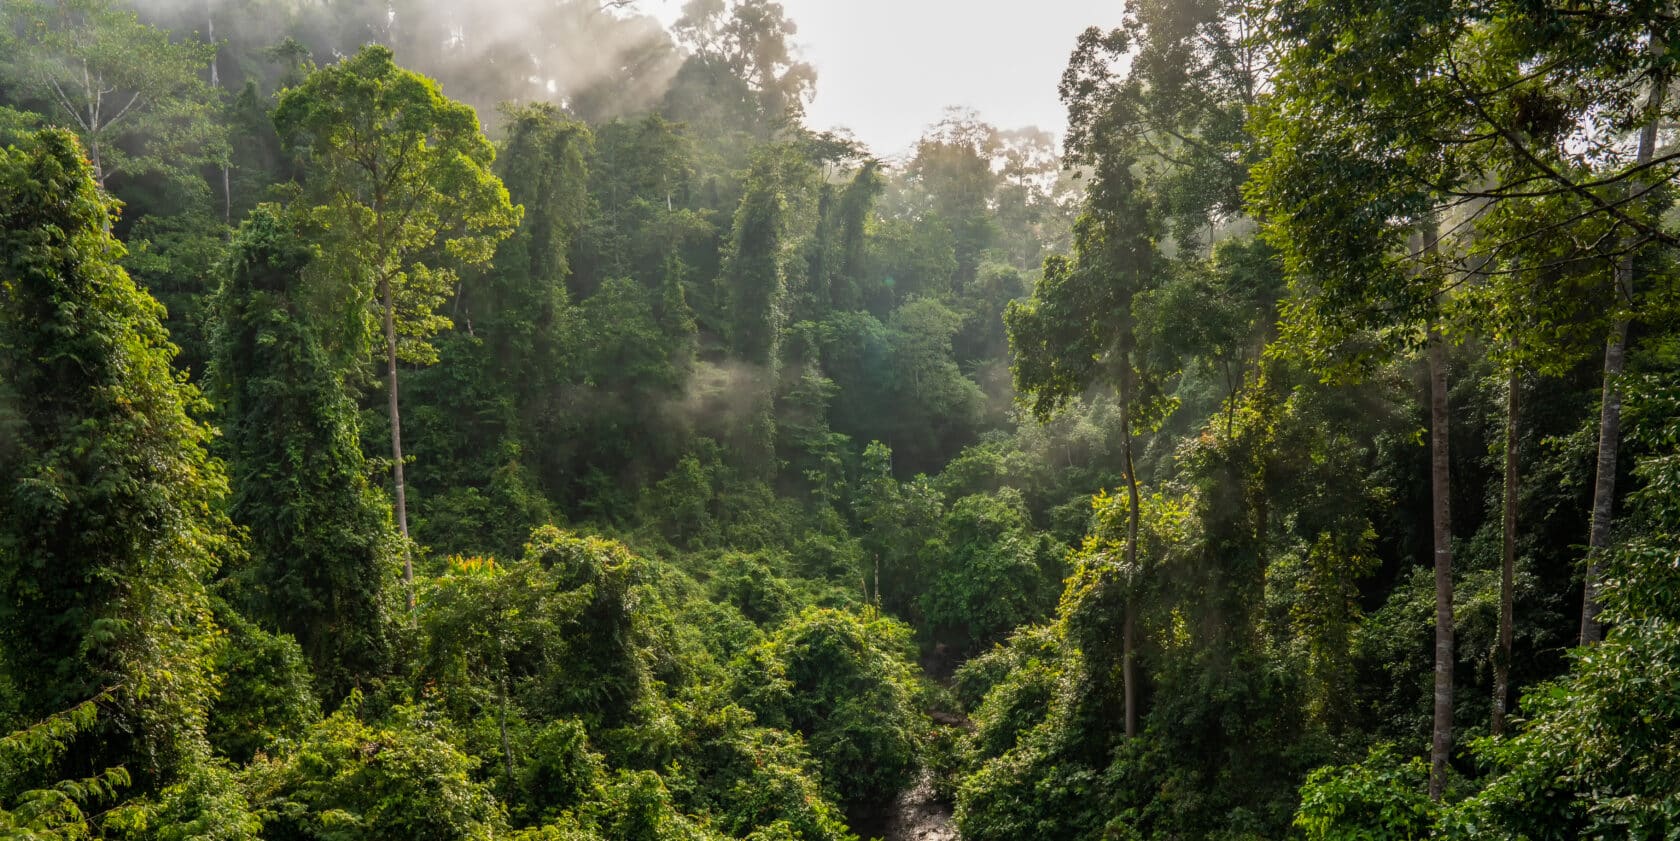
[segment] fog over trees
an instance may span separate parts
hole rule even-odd
[[[1668,838],[1680,832],[1680,291],[1674,10],[1642,2],[1125,0],[1125,23],[1065,43],[1064,126],[997,126],[969,107],[933,113],[914,148],[892,156],[804,117],[821,79],[786,8],[771,0],[688,0],[667,26],[635,0],[0,0],[0,783],[0,839],[633,840]]]

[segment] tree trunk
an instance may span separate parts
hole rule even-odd
[[[1503,501],[1503,543],[1498,644],[1494,656],[1494,693],[1490,728],[1493,736],[1503,735],[1509,692],[1509,672],[1513,651],[1514,570],[1516,555],[1516,544],[1518,476],[1518,432],[1520,389],[1520,370],[1513,359],[1508,384]]]
[[[1135,738],[1137,730],[1136,618],[1136,606],[1134,592],[1139,574],[1137,552],[1140,517],[1140,497],[1133,456],[1131,421],[1130,367],[1129,354],[1123,352],[1120,379],[1120,410],[1123,444],[1125,477],[1127,482],[1129,503],[1125,555],[1127,582],[1123,621],[1122,658],[1125,729],[1127,739]]]
[[[1599,618],[1600,560],[1610,544],[1620,434],[1621,394],[1619,379],[1623,371],[1629,325],[1625,317],[1618,316],[1613,325],[1604,360],[1599,435],[1587,562],[1585,574],[1579,641],[1580,645],[1591,645],[1602,640],[1602,627]],[[1623,294],[1631,293],[1632,274],[1630,260],[1625,258],[1616,270],[1618,291]]]
[[[1454,641],[1453,598],[1447,382],[1445,345],[1438,328],[1432,328],[1430,337],[1431,473],[1436,599],[1436,630],[1434,676],[1434,702],[1429,793],[1432,799],[1440,799],[1452,745]]]
[[[207,28],[206,34],[208,42],[214,46],[216,42],[214,28],[214,0],[207,2],[206,14]],[[209,83],[212,88],[220,89],[218,62],[216,55],[212,55],[209,64]]]
[[[1123,621],[1123,685],[1125,712],[1125,734],[1127,739],[1135,738],[1137,734],[1137,688],[1135,654],[1135,608],[1134,599],[1128,594],[1125,605]]]
[[[231,225],[231,190],[230,167],[229,163],[224,161],[221,166],[221,172],[224,194],[224,225]],[[214,23],[214,2],[207,3],[207,38],[211,44],[215,44]],[[217,60],[217,56],[213,55],[209,63],[210,87],[220,89],[219,74]]]
[[[394,290],[389,278],[382,278],[380,285],[383,308],[383,320],[387,349],[386,357],[388,373],[388,397],[396,513],[402,541],[404,583],[408,608],[412,611],[415,606],[412,558],[409,538],[399,404],[397,337],[394,322]]]
[[[1616,316],[1604,357],[1599,437],[1580,630],[1580,645],[1599,643],[1603,629],[1598,618],[1601,561],[1610,544],[1619,449],[1622,394],[1619,381],[1624,369],[1629,325],[1626,311],[1632,304],[1634,277],[1634,255],[1630,253],[1620,259],[1616,268]],[[1648,98],[1652,117],[1640,131],[1635,166],[1647,165],[1653,157],[1658,125],[1656,110],[1663,98],[1666,80],[1658,77]],[[1658,49],[1659,42],[1653,42],[1653,51]]]
[[[104,191],[106,178],[102,165],[101,149],[97,136],[90,132],[88,147],[89,159],[92,167],[94,180],[99,187]],[[105,229],[109,232],[109,226]]]
[[[1446,349],[1437,315],[1432,316],[1428,337],[1428,353],[1431,441],[1430,477],[1431,483],[1434,566],[1436,590],[1433,715],[1429,796],[1438,801],[1442,794],[1453,742],[1454,620],[1450,502],[1449,416]],[[1415,252],[1421,254],[1420,281],[1437,253],[1438,235],[1435,221],[1431,217],[1414,236]]]
[[[507,665],[504,658],[499,684],[499,698],[500,704],[499,725],[501,742],[507,779],[511,785],[515,775],[514,763],[508,728],[508,707],[509,703],[508,694]]]

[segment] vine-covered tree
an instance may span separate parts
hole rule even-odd
[[[227,485],[221,466],[205,452],[212,431],[193,415],[205,408],[197,390],[181,381],[169,367],[174,351],[161,325],[162,308],[116,264],[124,249],[108,232],[115,207],[99,188],[77,139],[67,131],[48,129],[0,153],[0,318],[0,484],[0,644],[6,676],[17,688],[25,720],[36,721],[107,694],[98,740],[79,741],[79,751],[107,765],[124,764],[149,790],[174,781],[204,758],[206,704],[214,691],[209,659],[215,636],[205,583],[231,547],[223,506]]]
[[[345,374],[327,352],[306,301],[305,278],[314,254],[273,206],[256,207],[235,236],[219,303],[220,309],[214,374],[234,491],[228,513],[248,534],[249,565],[236,574],[241,603],[265,624],[295,636],[313,666],[322,696],[335,703],[354,687],[389,671],[389,611],[399,549],[386,500],[368,483],[355,405],[347,389]]]
[[[1130,513],[1122,575],[1138,576],[1137,539],[1141,502],[1133,440],[1153,412],[1149,381],[1137,350],[1136,299],[1158,282],[1152,213],[1131,171],[1133,159],[1124,149],[1090,148],[1081,153],[1096,169],[1083,213],[1075,225],[1075,258],[1047,258],[1043,277],[1026,303],[1012,303],[1005,314],[1014,356],[1013,369],[1017,389],[1031,397],[1034,415],[1044,419],[1097,383],[1117,389],[1124,470]],[[1129,737],[1137,733],[1139,690],[1135,659],[1136,605],[1128,598],[1122,630],[1124,647],[1125,731]]]
[[[456,289],[459,268],[490,262],[497,242],[509,236],[520,215],[491,169],[495,155],[471,107],[446,99],[433,81],[397,65],[389,48],[370,46],[336,64],[314,70],[299,86],[285,90],[273,115],[277,130],[304,173],[297,203],[324,251],[318,265],[336,300],[353,309],[346,316],[359,326],[364,307],[379,320],[383,342],[378,355],[385,367],[397,528],[406,542],[409,533],[399,405],[398,362],[432,362],[436,354],[428,339],[451,324],[438,310]],[[412,551],[404,546],[404,579],[412,601]],[[360,338],[351,357],[361,356]]]

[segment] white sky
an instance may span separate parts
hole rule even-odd
[[[807,123],[817,129],[848,127],[879,156],[892,157],[909,151],[926,126],[939,120],[947,106],[973,107],[983,119],[1005,129],[1033,125],[1062,134],[1066,117],[1055,89],[1078,34],[1088,26],[1116,27],[1123,16],[1123,0],[781,0],[788,17],[800,27],[795,41],[817,72],[816,100],[807,107]],[[683,0],[643,0],[637,6],[667,22],[678,17]]]

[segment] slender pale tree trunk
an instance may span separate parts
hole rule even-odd
[[[221,166],[221,172],[224,194],[224,225],[231,225],[231,189],[230,166],[228,162],[224,161]],[[211,88],[220,89],[220,85],[218,65],[218,57],[214,55],[210,59],[209,72]],[[214,25],[214,2],[207,4],[207,36],[211,44],[215,44]]]
[[[1579,640],[1581,645],[1591,645],[1602,640],[1602,628],[1599,618],[1599,597],[1602,556],[1610,545],[1620,435],[1622,395],[1619,382],[1624,369],[1629,324],[1626,316],[1618,315],[1613,325],[1603,364],[1603,375],[1596,468]],[[1619,262],[1616,272],[1617,298],[1631,297],[1633,274],[1630,256]],[[1624,301],[1618,301],[1618,309],[1626,305]]]
[[[514,763],[508,726],[508,709],[509,705],[508,690],[508,667],[504,654],[499,684],[499,699],[500,705],[499,724],[501,743],[507,780],[511,783],[515,775]]]
[[[1136,661],[1136,607],[1135,590],[1139,576],[1137,551],[1140,519],[1140,496],[1133,455],[1131,420],[1132,400],[1130,381],[1131,377],[1129,352],[1123,352],[1120,379],[1120,409],[1125,471],[1129,503],[1125,557],[1127,580],[1122,631],[1122,668],[1124,701],[1125,733],[1128,739],[1136,737],[1138,716],[1137,701],[1138,688]]]
[[[1436,327],[1430,336],[1431,465],[1432,508],[1436,602],[1433,724],[1429,794],[1434,799],[1440,799],[1453,741],[1454,619],[1450,506],[1450,475],[1446,354],[1444,341]]]
[[[397,336],[394,321],[395,306],[394,289],[387,276],[381,280],[380,289],[383,307],[383,323],[387,349],[388,397],[396,513],[403,546],[403,573],[408,607],[412,610],[415,606],[412,559],[409,538],[399,404]]]
[[[1450,502],[1449,407],[1448,402],[1446,349],[1437,314],[1429,329],[1428,348],[1430,390],[1431,446],[1430,470],[1432,506],[1433,548],[1436,592],[1433,715],[1429,796],[1438,800],[1442,794],[1453,742],[1454,620]],[[1432,217],[1414,237],[1424,264],[1419,273],[1424,274],[1438,251],[1436,225]]]
[[[106,176],[103,169],[100,144],[97,136],[90,133],[88,148],[89,155],[95,181],[102,191],[105,187]]]
[[[1619,260],[1615,271],[1616,316],[1604,357],[1599,437],[1580,630],[1580,645],[1590,645],[1602,640],[1602,627],[1598,617],[1601,562],[1610,545],[1620,435],[1622,395],[1620,380],[1625,364],[1629,323],[1626,313],[1632,302],[1634,279],[1634,255],[1630,252]],[[1661,105],[1667,88],[1667,78],[1657,77],[1648,98],[1649,121],[1640,129],[1635,166],[1644,166],[1653,159]],[[1653,39],[1653,55],[1661,50],[1661,39]]]
[[[207,25],[206,35],[210,45],[215,45],[216,40],[214,32],[214,15],[216,0],[207,0],[205,9]],[[220,88],[219,73],[216,56],[212,55],[209,68],[209,82],[212,88]]]
[[[1494,693],[1490,728],[1494,736],[1503,735],[1509,694],[1509,671],[1513,653],[1514,570],[1515,566],[1518,492],[1518,425],[1520,414],[1520,369],[1513,358],[1508,383],[1503,500],[1503,542],[1498,643],[1494,656]]]

